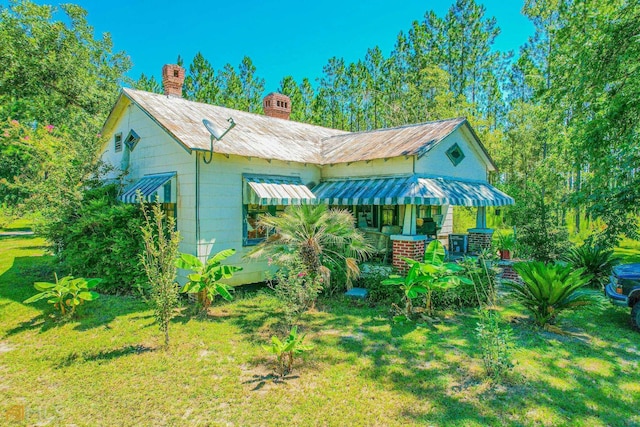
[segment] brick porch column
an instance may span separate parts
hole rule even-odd
[[[408,269],[408,264],[400,258],[402,257],[413,259],[421,262],[424,258],[426,240],[427,236],[423,235],[391,235],[390,238],[393,243],[393,257],[392,264],[395,269],[402,275],[406,273]]]
[[[472,229],[468,229],[468,252],[472,253],[476,253],[484,249],[490,249],[492,241],[492,237],[494,230],[487,228],[474,228]]]

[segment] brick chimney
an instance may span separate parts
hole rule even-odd
[[[265,115],[282,119],[289,120],[291,112],[291,101],[289,97],[283,94],[273,92],[267,95],[263,100],[263,107]]]
[[[162,81],[165,95],[169,96],[182,97],[182,89],[185,77],[185,69],[178,65],[172,64],[165,64],[162,69]]]

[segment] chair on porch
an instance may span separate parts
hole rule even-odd
[[[434,237],[432,238],[437,239],[438,226],[436,222],[431,218],[425,218],[421,227],[416,231],[420,234],[423,234],[429,237]]]
[[[371,247],[371,260],[379,260],[383,263],[386,263],[389,255],[392,249],[390,239],[388,235],[384,233],[373,231],[368,231],[364,233],[366,243]]]

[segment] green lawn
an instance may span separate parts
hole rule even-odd
[[[560,336],[535,330],[517,307],[507,306],[503,312],[511,319],[517,343],[515,371],[507,385],[494,384],[484,378],[474,333],[476,319],[471,311],[445,314],[443,322],[431,326],[391,325],[387,309],[363,306],[344,300],[324,301],[304,319],[304,330],[315,349],[296,364],[292,375],[281,381],[273,380],[271,360],[261,347],[278,328],[278,302],[266,292],[244,293],[233,302],[213,307],[208,318],[178,317],[171,326],[172,347],[167,351],[160,349],[161,337],[145,304],[137,299],[103,296],[81,312],[77,320],[62,324],[54,322],[46,302],[26,306],[22,301],[34,293],[31,283],[51,273],[51,258],[44,255],[43,240],[36,237],[0,238],[0,426],[7,410],[24,407],[26,419],[13,425],[36,424],[65,425],[329,425],[414,425],[461,426],[510,425],[627,426],[640,425],[638,410],[640,335],[631,330],[628,311],[606,305],[599,313],[567,316],[561,324],[576,335]]]

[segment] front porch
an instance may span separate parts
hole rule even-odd
[[[493,230],[488,228],[486,222],[486,207],[514,204],[514,199],[485,182],[455,180],[440,177],[430,178],[411,175],[400,177],[386,177],[351,179],[338,179],[325,181],[313,190],[317,202],[350,210],[356,219],[356,226],[364,232],[368,242],[374,247],[374,256],[383,262],[390,263],[401,272],[407,268],[402,258],[422,259],[427,243],[434,239],[439,239],[448,250],[463,253],[475,253],[491,245]],[[453,206],[465,206],[476,207],[476,227],[467,230],[466,241],[451,248],[449,237],[453,234]]]

